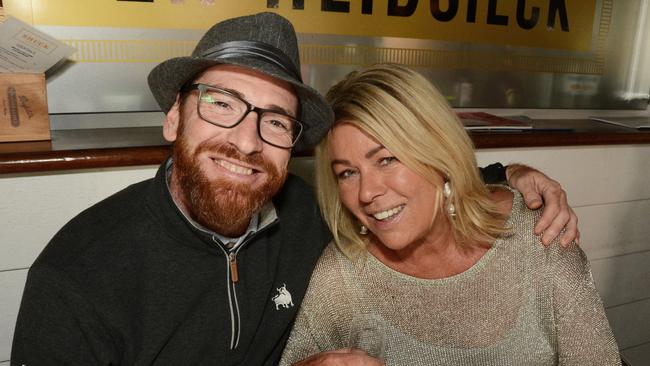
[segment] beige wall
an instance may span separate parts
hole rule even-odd
[[[650,358],[650,145],[627,145],[610,147],[599,146],[559,148],[481,150],[477,155],[480,166],[499,160],[504,163],[521,162],[535,166],[562,182],[580,219],[583,247],[591,262],[596,283],[604,301],[609,318],[623,353],[635,365],[648,364]],[[37,174],[0,175],[0,263],[0,362],[0,366],[8,365],[13,329],[28,268],[47,242],[62,225],[83,209],[127,185],[154,175],[156,166],[134,168],[104,169]],[[294,170],[299,170],[302,175],[309,175],[310,159],[300,159],[294,163]]]

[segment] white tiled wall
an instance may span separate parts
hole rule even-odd
[[[504,163],[523,162],[536,167],[562,182],[580,219],[583,247],[591,261],[595,281],[605,304],[609,319],[624,356],[633,365],[645,365],[650,363],[650,145],[608,146],[587,147],[492,150],[480,150],[477,155],[480,166],[499,161]],[[3,198],[0,207],[0,292],[0,366],[8,364],[12,333],[26,274],[26,270],[53,234],[66,222],[83,209],[127,185],[154,176],[156,167],[148,166],[135,168],[105,169],[38,174],[0,175],[0,193]],[[293,170],[304,176],[310,177],[310,159],[299,159],[293,163]]]

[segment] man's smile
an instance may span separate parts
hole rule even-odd
[[[236,174],[249,176],[253,174],[255,170],[251,168],[235,164],[231,162],[225,160],[219,159],[215,159],[213,158],[212,160],[219,165],[229,171]]]

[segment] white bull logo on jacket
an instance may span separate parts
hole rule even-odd
[[[280,288],[277,288],[278,294],[273,297],[272,300],[275,304],[276,308],[276,310],[279,310],[280,305],[281,306],[285,308],[293,307],[294,305],[292,301],[292,297],[290,293],[286,288],[286,284],[282,284],[284,285]]]

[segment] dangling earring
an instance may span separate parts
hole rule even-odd
[[[361,225],[360,227],[359,234],[362,235],[366,235],[368,232],[367,226],[366,228],[365,225]]]
[[[453,203],[451,203],[451,198],[450,198],[452,193],[451,186],[449,180],[448,180],[444,182],[443,190],[443,194],[447,200],[447,212],[450,217],[455,217],[456,215],[456,211],[455,207]]]

